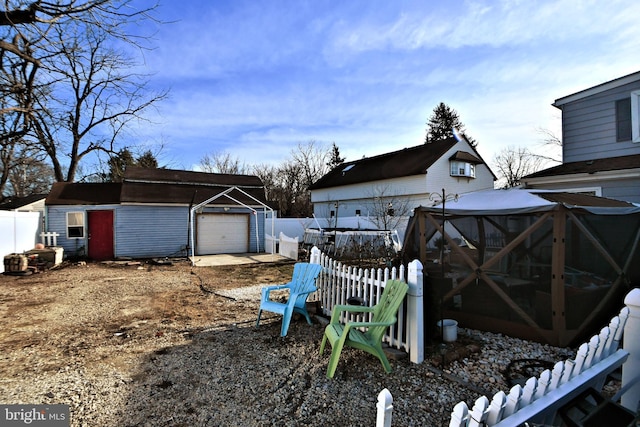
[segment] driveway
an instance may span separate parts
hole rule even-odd
[[[278,254],[262,253],[244,253],[242,254],[226,254],[204,255],[199,255],[189,258],[193,265],[200,267],[204,267],[232,265],[259,263],[290,262],[295,262],[293,260]]]

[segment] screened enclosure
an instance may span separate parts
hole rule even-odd
[[[511,189],[482,191],[464,195],[440,205],[416,208],[406,230],[403,252],[404,260],[420,259],[426,271],[425,290],[431,294],[429,310],[438,316],[457,320],[461,326],[490,331],[561,346],[571,345],[593,334],[621,308],[624,295],[633,287],[640,284],[640,257],[638,253],[640,234],[640,207],[624,202],[587,195],[540,190]]]

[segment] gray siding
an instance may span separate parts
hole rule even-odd
[[[601,183],[591,181],[585,182],[578,181],[574,183],[568,184],[565,182],[560,183],[528,186],[528,188],[542,188],[550,190],[566,190],[569,186],[572,191],[577,191],[582,188],[589,189],[600,188],[602,197],[636,203],[640,204],[640,178],[635,179],[617,180],[608,180]]]
[[[604,158],[629,155],[640,154],[640,144],[629,141],[616,142],[615,101],[630,96],[631,91],[640,90],[640,80],[617,88],[582,99],[562,105],[563,148],[563,163],[588,160],[596,158]]]
[[[119,205],[91,205],[87,206],[47,206],[47,231],[52,232],[57,232],[59,235],[57,239],[57,245],[64,248],[64,257],[82,256],[86,256],[87,252],[87,223],[86,212],[93,210],[114,210],[114,221],[117,221]],[[67,238],[66,221],[66,212],[85,212],[85,237],[81,239],[71,239]]]
[[[47,206],[47,230],[59,233],[58,246],[63,247],[65,256],[86,256],[87,250],[86,212],[92,210],[114,210],[114,252],[116,257],[148,258],[178,256],[187,256],[186,249],[189,245],[189,208],[185,206],[123,205],[106,205],[90,206],[79,205],[75,206]],[[66,212],[85,212],[85,239],[68,239],[66,232]],[[259,210],[257,216],[258,224],[256,229],[256,217],[251,215],[249,230],[249,245],[251,253],[258,250],[257,232],[260,236],[259,243],[259,251],[264,252],[264,236],[265,220],[263,212]],[[229,212],[247,212],[246,208],[232,208]],[[207,209],[207,212],[214,212],[223,210]]]
[[[188,214],[189,208],[185,206],[174,206],[124,205],[118,210],[115,221],[115,238],[116,242],[115,257],[129,257],[144,258],[178,256],[185,256],[188,243],[188,235],[189,229]]]
[[[611,198],[640,204],[640,178],[632,179],[612,181],[608,181],[602,188],[603,197]]]

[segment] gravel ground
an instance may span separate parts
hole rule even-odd
[[[317,353],[324,329],[317,319],[311,327],[302,319],[293,320],[287,337],[281,339],[279,319],[268,315],[257,329],[254,325],[258,304],[259,283],[280,283],[291,273],[291,265],[223,268],[198,268],[194,275],[186,263],[169,266],[97,265],[71,267],[22,278],[0,277],[0,341],[4,350],[0,356],[0,393],[2,403],[70,404],[72,426],[375,426],[377,394],[387,387],[393,396],[393,426],[446,426],[453,406],[462,399],[470,403],[482,394],[509,390],[508,367],[514,359],[532,359],[553,362],[571,357],[574,351],[472,330],[459,329],[456,345],[449,345],[447,363],[443,364],[436,347],[427,349],[427,362],[413,365],[406,357],[391,360],[393,372],[386,375],[377,359],[355,349],[344,349],[334,380],[325,377],[330,348],[323,356]]]

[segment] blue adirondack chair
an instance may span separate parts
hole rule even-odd
[[[264,287],[261,291],[261,299],[256,326],[259,325],[261,315],[263,310],[283,315],[281,333],[282,337],[286,336],[293,313],[296,312],[304,315],[308,323],[311,324],[311,320],[306,308],[306,301],[309,295],[317,290],[315,282],[321,271],[322,266],[318,264],[300,263],[295,263],[292,278],[289,283],[279,285]],[[287,302],[279,302],[270,299],[270,292],[276,290],[282,290],[287,288],[289,293]]]

